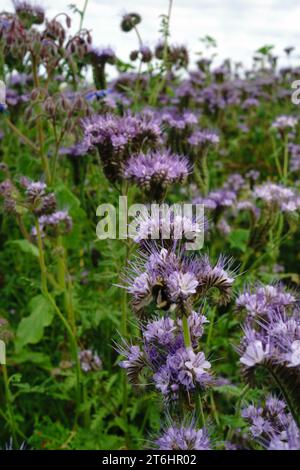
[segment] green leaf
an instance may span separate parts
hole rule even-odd
[[[229,241],[231,248],[239,249],[243,252],[245,252],[247,247],[247,243],[249,239],[249,230],[243,229],[239,229],[232,231],[229,235]]]
[[[29,254],[35,257],[38,257],[39,255],[37,247],[28,241],[29,240],[23,239],[25,240],[16,240],[10,241],[7,243],[11,245],[15,245],[24,253]]]
[[[16,345],[17,352],[19,352],[25,345],[30,344],[36,344],[43,338],[44,328],[50,325],[53,319],[54,315],[53,309],[47,298],[42,295],[38,295],[31,300],[29,304],[29,308],[32,313],[27,317],[22,319],[19,325],[17,330]]]
[[[65,209],[69,210],[70,213],[75,212],[79,209],[80,205],[80,201],[79,200],[72,192],[68,187],[63,184],[58,184],[55,188],[55,193],[58,204],[58,205],[61,209]]]
[[[42,368],[44,368],[48,370],[52,367],[51,365],[50,358],[45,354],[41,352],[29,351],[31,350],[24,349],[16,354],[12,357],[12,361],[17,364],[30,363],[34,364]]]

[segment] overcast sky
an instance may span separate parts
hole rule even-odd
[[[172,0],[174,4],[171,23],[172,39],[176,42],[186,44],[192,52],[200,49],[199,38],[207,34],[213,36],[217,41],[220,60],[229,57],[237,61],[241,61],[249,65],[253,51],[265,44],[272,44],[276,46],[275,52],[281,57],[284,46],[299,45],[300,33],[299,23],[300,17],[300,0]],[[160,21],[159,14],[166,13],[168,6],[168,0],[89,0],[84,26],[93,30],[94,46],[112,45],[121,58],[127,59],[129,51],[136,46],[136,38],[133,33],[125,34],[120,31],[119,26],[121,14],[125,12],[135,11],[140,13],[144,19],[140,29],[144,42],[151,45],[157,42]],[[68,4],[73,3],[81,7],[85,0],[42,0],[37,2],[46,7],[49,16],[64,11],[68,11]],[[10,8],[11,0],[1,0],[1,7]],[[298,51],[296,47],[296,55],[300,56],[300,46]]]

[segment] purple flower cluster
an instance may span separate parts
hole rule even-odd
[[[180,319],[173,320],[171,317],[164,317],[152,321],[142,327],[142,343],[139,345],[125,345],[120,349],[121,354],[126,358],[119,365],[126,370],[130,382],[136,385],[140,382],[140,377],[142,373],[162,394],[167,399],[177,400],[181,393],[191,392],[198,388],[205,388],[217,382],[208,371],[212,365],[207,361],[203,352],[194,352],[192,348],[186,348],[184,345],[182,323]],[[199,339],[203,333],[203,326],[207,321],[205,317],[193,311],[188,318],[188,324],[190,331],[192,345],[196,347]]]
[[[280,209],[284,212],[293,212],[297,211],[300,207],[300,196],[292,189],[278,184],[272,183],[267,182],[262,185],[254,187],[254,197],[263,201],[268,205],[272,205]]]
[[[211,130],[205,129],[203,130],[198,130],[193,133],[189,138],[188,141],[191,146],[203,149],[208,147],[211,146],[215,146],[219,144],[220,140],[219,135],[215,132]]]
[[[296,117],[284,115],[280,115],[276,119],[272,124],[272,128],[276,129],[279,131],[292,130],[296,127],[298,123],[298,119]]]
[[[174,155],[169,151],[157,151],[144,154],[135,155],[129,158],[125,165],[123,174],[125,178],[144,188],[146,192],[151,193],[153,199],[160,199],[161,194],[163,194],[169,185],[176,183],[183,182],[187,177],[191,170],[191,166],[187,158],[178,155]]]
[[[90,47],[88,54],[93,65],[105,65],[106,63],[110,64],[114,64],[116,57],[114,50],[110,47],[100,48]]]
[[[102,362],[98,355],[91,350],[81,350],[79,353],[79,357],[81,368],[85,373],[92,371],[102,370]]]
[[[67,234],[72,230],[73,224],[72,218],[70,216],[67,211],[56,211],[49,215],[43,215],[38,219],[39,229],[42,236],[48,235],[49,236],[56,236],[59,234]],[[32,234],[35,238],[37,235],[37,231],[36,227],[32,227]]]
[[[141,214],[133,220],[129,227],[132,231],[132,237],[136,243],[140,243],[146,240],[176,240],[180,239],[189,240],[195,240],[196,237],[202,235],[205,229],[205,220],[194,219],[168,209],[165,211],[162,210],[152,214]]]
[[[51,214],[56,208],[56,199],[54,193],[48,192],[46,184],[40,181],[34,182],[25,177],[21,177],[19,182],[22,190],[20,192],[13,182],[7,179],[0,184],[0,196],[2,196],[4,200],[4,208],[7,212],[16,213],[21,211],[24,206],[37,216],[42,216],[46,214]]]
[[[246,311],[249,317],[262,317],[266,316],[271,312],[283,312],[287,309],[292,309],[296,307],[297,303],[296,297],[291,293],[286,291],[282,284],[272,285],[260,286],[253,290],[248,289],[244,293],[239,295],[236,301],[236,305],[237,309]]]
[[[211,210],[217,211],[221,210],[225,208],[232,208],[236,202],[237,196],[235,192],[222,188],[212,191],[205,197],[200,197],[196,198],[194,202],[198,204],[203,204],[206,209]]]
[[[161,437],[156,440],[155,444],[159,450],[210,450],[211,446],[208,435],[206,429],[197,429],[192,425],[179,427],[175,425],[172,425],[165,430]]]
[[[242,416],[250,425],[249,430],[252,438],[261,443],[267,450],[300,450],[300,432],[291,414],[287,411],[285,402],[271,395],[266,398],[265,406],[258,406],[250,405],[242,410]]]
[[[151,246],[148,253],[141,252],[139,257],[136,261],[132,262],[126,280],[126,288],[131,296],[134,309],[138,312],[151,303],[154,302],[158,308],[168,309],[173,305],[181,305],[187,303],[196,302],[208,294],[211,288],[218,290],[220,297],[219,301],[225,303],[229,301],[231,296],[234,279],[234,275],[226,270],[230,266],[224,257],[220,257],[216,264],[212,265],[207,256],[188,256],[181,252],[178,254],[173,247],[169,249]]]
[[[180,131],[192,129],[198,122],[198,118],[196,114],[189,111],[187,111],[180,113],[174,110],[170,110],[162,113],[161,116],[161,121],[164,127],[171,130],[172,129]]]
[[[98,149],[106,176],[112,181],[116,181],[122,177],[122,167],[129,158],[130,155],[135,154],[141,151],[145,148],[152,147],[160,141],[161,137],[161,129],[155,121],[148,117],[140,115],[136,116],[128,115],[120,117],[108,114],[106,115],[96,115],[83,120],[84,137],[83,141],[83,145],[90,149],[94,147]]]
[[[39,25],[43,23],[45,18],[45,12],[41,5],[34,5],[28,1],[20,0],[13,0],[14,5],[16,13],[24,23],[30,26],[33,24],[39,24]]]
[[[280,365],[287,368],[293,368],[296,374],[300,374],[300,315],[297,303],[295,297],[291,294],[287,292],[280,286],[266,286],[257,288],[253,293],[247,292],[241,295],[237,300],[237,305],[239,309],[245,309],[248,314],[243,328],[244,334],[239,349],[240,356],[240,361],[246,369],[255,367],[258,364],[263,364],[268,367],[274,365]]]

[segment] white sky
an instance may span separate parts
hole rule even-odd
[[[191,51],[199,51],[199,38],[207,34],[212,36],[217,40],[219,57],[223,59],[229,57],[250,65],[253,52],[264,44],[272,44],[276,46],[275,52],[280,56],[284,47],[291,45],[297,46],[300,39],[299,21],[300,17],[300,0],[173,0],[173,9],[171,25],[172,38],[174,42],[185,43]],[[119,27],[120,17],[123,12],[135,11],[141,13],[143,20],[140,29],[144,42],[150,45],[157,43],[160,20],[159,15],[167,12],[168,0],[89,0],[84,26],[93,31],[94,45],[99,46],[112,45],[121,59],[127,59],[129,53],[136,45],[136,36],[132,33],[122,33]],[[80,7],[84,4],[84,0],[40,0],[38,3],[46,7],[49,16],[64,11],[68,11],[68,4],[73,3]],[[10,8],[11,0],[1,0],[0,10]],[[300,50],[296,49],[296,55],[300,57]],[[78,18],[75,19],[74,27],[78,25]]]

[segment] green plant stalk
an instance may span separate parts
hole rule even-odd
[[[205,426],[205,419],[202,402],[201,393],[199,390],[196,390],[195,393],[195,404],[196,414],[198,418],[199,423],[201,427]]]
[[[138,110],[139,101],[140,97],[140,92],[139,94],[140,88],[140,79],[142,67],[142,60],[140,60],[137,74],[136,81],[133,98],[134,105],[134,110]]]
[[[203,177],[204,187],[204,195],[207,195],[209,191],[210,183],[210,177],[208,167],[207,156],[207,152],[204,152],[204,154],[202,157],[201,164]]]
[[[57,315],[65,328],[69,336],[70,340],[71,353],[75,364],[76,374],[76,413],[75,422],[77,422],[78,417],[80,413],[79,409],[81,404],[81,382],[82,384],[81,375],[81,370],[80,363],[78,355],[78,348],[76,338],[72,329],[68,322],[58,307],[53,297],[48,290],[47,281],[47,271],[44,254],[42,239],[39,224],[37,221],[36,225],[39,256],[39,260],[41,273],[41,289],[44,296],[48,299]]]
[[[289,394],[286,389],[286,388],[276,373],[273,372],[272,367],[266,367],[269,373],[278,387],[281,392],[288,407],[299,429],[300,429],[300,417],[295,410],[291,400]]]
[[[211,405],[212,412],[215,421],[218,426],[220,425],[220,422],[217,408],[215,403],[213,391],[211,390],[209,393]]]
[[[197,162],[196,162],[194,166],[194,170],[193,173],[194,179],[197,185],[199,190],[203,193],[205,192],[205,184],[201,175]]]
[[[206,343],[206,348],[208,351],[211,342],[214,325],[215,318],[216,314],[216,308],[213,308],[212,310],[212,314],[210,320],[209,328]]]
[[[278,149],[276,149],[276,146],[275,141],[273,136],[272,135],[271,139],[273,151],[273,153],[279,177],[282,178],[282,171],[278,156]]]
[[[66,259],[66,254],[65,249],[63,245],[61,236],[59,236],[57,245],[58,251],[58,256],[57,260],[58,264],[58,277],[59,285],[63,292],[64,298],[64,304],[66,313],[68,317],[68,321],[72,328],[75,335],[76,335],[76,324],[73,306],[72,302],[72,298],[71,291],[69,283],[66,282],[66,278],[68,274]]]
[[[183,333],[184,339],[184,343],[186,348],[192,348],[192,344],[191,340],[190,331],[188,323],[188,317],[185,315],[183,315],[182,319]]]
[[[289,158],[288,139],[288,134],[286,134],[284,138],[284,151],[283,168],[282,172],[283,176],[283,182],[286,183],[287,183],[288,178],[289,166]]]
[[[243,399],[246,395],[249,389],[249,385],[247,383],[244,388],[242,390],[237,400],[237,403],[235,413],[235,417],[240,416],[241,407]],[[231,440],[233,435],[234,431],[233,427],[232,427],[228,429],[226,440]]]
[[[173,4],[173,0],[169,0],[169,4],[167,17],[167,21],[168,27],[166,32],[165,33],[164,41],[163,58],[163,62],[165,65],[167,70],[168,70],[168,66],[167,62],[168,56],[168,39],[170,28],[170,22]],[[161,79],[156,87],[154,87],[154,90],[149,100],[149,104],[152,106],[156,106],[157,99],[166,82],[166,75],[163,75]]]
[[[13,132],[27,145],[37,154],[39,155],[39,148],[29,139],[13,124],[9,118],[6,118],[5,121],[6,123]]]
[[[49,164],[48,159],[45,153],[45,143],[43,127],[42,119],[40,115],[36,119],[37,125],[38,136],[39,146],[39,153],[44,171],[47,184],[51,184],[51,178]],[[34,86],[38,89],[40,85],[39,81],[38,72],[38,65],[36,57],[33,53],[32,56],[32,70],[33,74]]]
[[[2,367],[3,378],[4,384],[5,395],[7,410],[9,425],[10,430],[12,434],[13,440],[14,445],[17,446],[18,445],[17,436],[17,427],[12,403],[13,401],[12,396],[10,391],[8,375],[7,370],[7,368],[5,364],[3,364]]]
[[[79,31],[82,30],[84,20],[88,4],[89,0],[85,0],[85,2],[83,8],[83,9],[80,14],[80,20]]]

